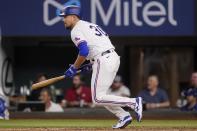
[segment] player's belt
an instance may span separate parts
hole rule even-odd
[[[103,56],[110,53],[114,52],[114,49],[110,49],[110,50],[105,51],[101,53],[101,56]]]
[[[103,56],[110,53],[114,52],[114,49],[111,49],[107,50],[98,55],[92,59],[90,59],[93,63],[95,60],[95,58],[97,58],[101,56]]]

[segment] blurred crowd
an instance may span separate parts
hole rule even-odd
[[[60,89],[54,87],[54,85],[41,89],[35,90],[31,92],[31,95],[26,98],[26,101],[39,101],[43,103],[44,103],[45,108],[45,112],[63,112],[65,108],[74,107],[79,107],[92,108],[96,106],[92,103],[91,89],[84,81],[84,80],[83,76],[79,75],[77,75],[73,77],[72,82],[72,86],[68,88],[64,91]],[[146,83],[143,89],[137,95],[143,98],[143,105],[145,110],[159,109],[164,108],[170,108],[170,102],[168,94],[166,90],[167,88],[163,87],[160,83],[159,78],[157,75],[149,75],[147,78]],[[197,111],[197,72],[193,72],[191,76],[191,80],[189,85],[182,90],[180,92],[180,97],[177,102],[177,108],[178,108],[182,111]],[[128,87],[124,84],[121,76],[117,75],[107,93],[119,96],[127,97],[131,97],[133,96],[131,91],[129,87]],[[36,81],[36,82],[40,82],[46,80],[47,76],[44,74],[38,74]]]

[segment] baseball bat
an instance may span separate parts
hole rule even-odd
[[[61,76],[60,76],[49,79],[36,83],[32,85],[32,90],[34,90],[47,86],[57,82],[64,79],[66,77],[63,75]]]
[[[54,77],[40,82],[36,83],[32,85],[32,90],[34,90],[47,86],[57,82],[66,78],[65,75],[61,75],[61,76]],[[77,74],[81,72],[81,70],[79,70],[78,69]]]
[[[60,76],[49,79],[45,80],[38,83],[33,84],[32,86],[32,90],[34,90],[47,86],[57,82],[64,79],[65,77],[65,75]],[[88,66],[93,65],[91,64],[86,64],[82,66],[78,69],[77,74],[81,72],[82,69]]]

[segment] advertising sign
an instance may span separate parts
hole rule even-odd
[[[30,0],[19,0],[15,1],[11,0],[1,1],[0,8],[0,24],[2,28],[3,36],[63,36],[68,35],[68,31],[65,30],[61,18],[56,15],[59,9],[63,9],[64,5],[74,4],[82,7],[83,20],[89,21],[95,23],[99,25],[109,34],[113,36],[190,36],[195,35],[194,31],[195,17],[194,13],[195,11],[195,7],[194,0]]]

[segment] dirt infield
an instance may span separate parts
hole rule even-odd
[[[114,129],[106,128],[9,128],[5,129],[0,129],[0,131],[114,131]],[[165,128],[153,127],[130,127],[123,130],[126,131],[197,131],[197,128],[188,128],[184,127],[180,128],[173,128],[169,127]],[[119,130],[121,129],[116,129]]]

